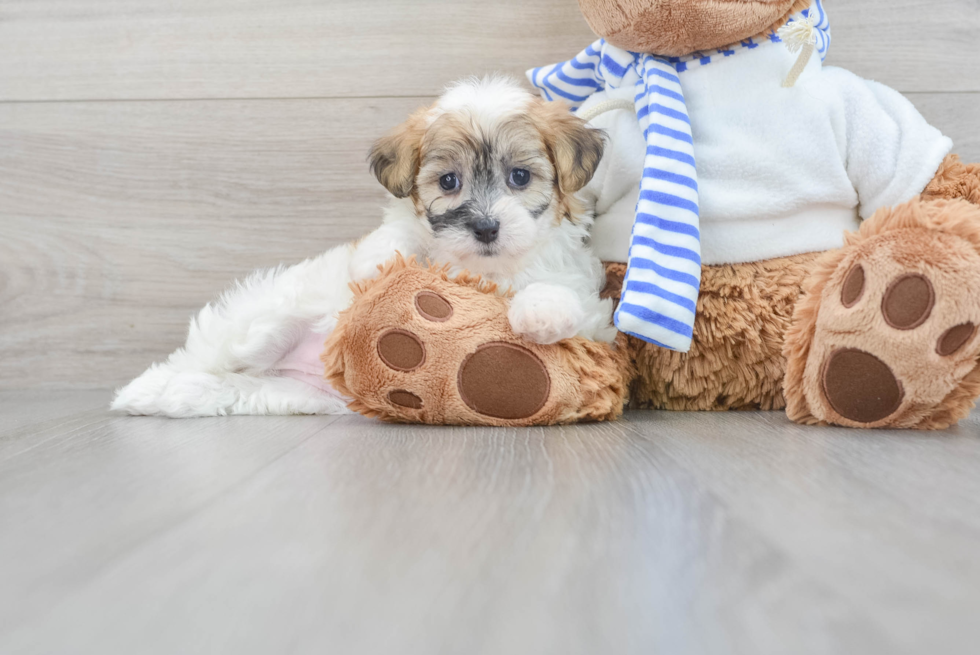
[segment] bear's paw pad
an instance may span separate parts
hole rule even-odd
[[[626,392],[623,357],[605,344],[598,344],[578,338],[549,345],[527,342],[513,332],[507,317],[509,299],[470,277],[460,281],[447,278],[441,271],[401,262],[382,273],[379,279],[359,290],[350,308],[342,313],[324,354],[329,380],[352,399],[351,409],[389,421],[466,425],[543,425],[589,420],[609,420],[620,416]]]
[[[458,391],[464,403],[479,414],[502,419],[521,419],[533,416],[545,405],[550,393],[550,378],[547,369],[540,359],[525,347],[510,343],[496,342],[482,345],[464,359],[457,376]]]
[[[970,244],[954,236],[927,230],[906,230],[881,235],[858,246],[844,258],[824,289],[814,336],[804,375],[804,388],[815,415],[827,422],[855,427],[915,427],[928,420],[974,368],[980,346],[976,331],[980,318],[980,256]]]

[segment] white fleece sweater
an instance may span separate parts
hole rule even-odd
[[[924,189],[951,148],[953,142],[927,123],[908,100],[892,89],[835,67],[824,67],[815,54],[794,88],[782,88],[782,83],[797,58],[781,43],[768,43],[680,75],[692,128],[700,194],[702,260],[704,264],[741,263],[842,247],[844,230],[854,230],[879,208],[906,202]],[[592,243],[598,255],[606,261],[626,262],[642,173],[646,144],[633,111],[615,110],[598,116],[591,123],[608,131],[607,151],[592,181],[581,194],[597,211]],[[582,105],[581,111],[609,98],[633,100],[633,88],[597,92]]]

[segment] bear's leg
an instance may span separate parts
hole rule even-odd
[[[980,391],[979,342],[977,327],[980,323],[980,207],[963,200],[917,200],[875,213],[856,234],[847,235],[844,248],[823,254],[806,284],[806,296],[799,302],[785,342],[787,414],[795,421],[810,424],[824,423],[855,427],[944,429],[967,415]]]
[[[630,337],[629,348],[638,372],[631,389],[631,407],[689,411],[702,411],[752,409],[777,410],[785,406],[782,392],[784,369],[782,347],[785,331],[789,326],[802,284],[818,254],[804,254],[783,258],[740,264],[704,267],[695,323],[693,345],[689,353],[676,353]],[[608,288],[616,292],[625,271],[625,264],[607,264]]]
[[[939,199],[951,200],[961,198],[967,200],[976,205],[980,205],[980,164],[971,163],[965,165],[956,154],[950,154],[943,161],[936,175],[923,192],[921,197],[928,200]]]
[[[384,420],[415,423],[514,426],[560,424],[581,421],[613,420],[621,416],[632,366],[623,348],[575,337],[547,346],[526,341],[512,332],[508,319],[508,300],[488,285],[463,275],[450,279],[442,269],[425,267],[398,258],[387,265],[378,278],[359,286],[350,308],[341,313],[322,354],[327,378],[333,387],[352,400],[350,409]]]

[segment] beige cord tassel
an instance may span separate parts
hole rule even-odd
[[[777,34],[792,54],[800,51],[800,55],[794,65],[782,86],[786,88],[793,87],[802,73],[814,52],[817,39],[816,27],[817,11],[811,11],[806,19],[795,20],[786,24],[778,30]]]
[[[635,105],[633,101],[624,99],[607,99],[586,110],[577,112],[577,116],[587,122],[591,122],[595,118],[600,115],[610,111],[624,109],[624,110],[635,111]]]

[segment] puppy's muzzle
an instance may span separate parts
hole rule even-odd
[[[491,219],[485,218],[476,222],[472,227],[473,234],[477,240],[485,244],[490,244],[496,241],[499,235],[500,225],[499,221]]]

